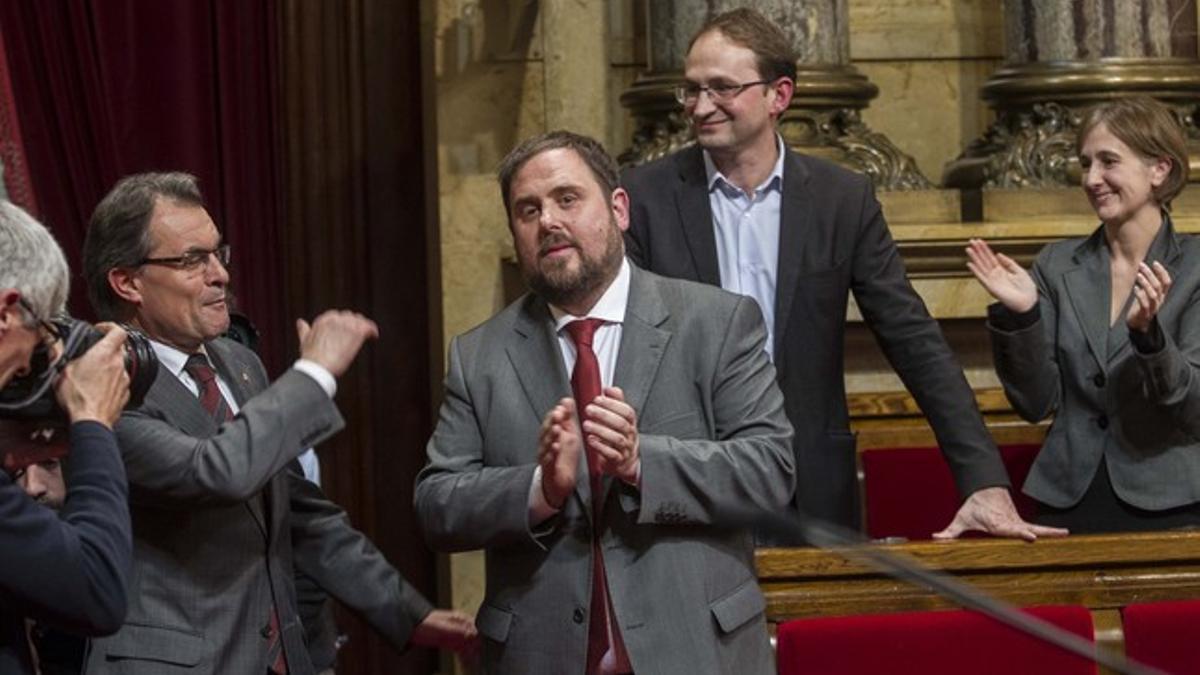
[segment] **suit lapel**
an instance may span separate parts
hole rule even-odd
[[[629,294],[613,378],[613,385],[622,389],[626,402],[640,415],[657,374],[664,353],[671,336],[671,332],[658,328],[669,318],[669,313],[662,301],[653,277],[632,264]],[[602,500],[606,499],[612,478],[605,476]]]
[[[631,264],[631,276],[630,291],[614,375],[614,385],[622,389],[629,405],[636,411],[642,411],[651,386],[656,377],[660,362],[671,336],[670,332],[659,328],[670,316],[659,295],[653,277]]]
[[[244,406],[257,392],[253,390],[250,365],[246,363],[231,350],[218,341],[213,341],[206,344],[206,350],[215,368],[229,387],[239,407]]]
[[[506,352],[517,378],[537,420],[541,420],[562,398],[573,396],[569,378],[566,374],[552,316],[546,303],[532,293],[524,298],[522,307],[513,326],[513,334],[506,347]],[[590,491],[583,454],[577,470],[576,493],[581,498],[583,506],[590,504]],[[590,508],[584,508],[584,512],[590,513]]]
[[[1111,281],[1103,239],[1103,228],[1099,228],[1092,236],[1077,247],[1073,259],[1078,265],[1064,274],[1064,282],[1068,290],[1067,298],[1085,335],[1089,350],[1100,370],[1106,370],[1111,290]]]
[[[696,145],[675,155],[681,183],[675,193],[676,204],[684,234],[697,274],[698,281],[717,286],[721,285],[719,266],[708,189],[701,147]]]
[[[811,226],[813,197],[809,192],[809,174],[797,156],[785,147],[785,157],[782,188],[779,247],[775,299],[774,352],[777,366],[781,367],[780,361],[787,350],[777,347],[785,341],[785,332],[800,275],[805,239],[813,231]]]
[[[175,374],[170,372],[164,367],[159,367],[155,382],[147,397],[148,402],[162,410],[166,420],[189,436],[204,438],[214,435],[217,431],[217,426],[209,414],[199,402],[197,395],[188,390]]]
[[[240,409],[258,392],[252,390],[251,370],[249,365],[237,356],[235,352],[227,348],[220,341],[211,341],[204,346],[215,368],[230,389]],[[270,539],[271,528],[267,525],[273,521],[270,506],[275,492],[272,487],[278,477],[272,477],[265,485],[259,498],[253,497],[246,502],[247,508],[265,538]]]

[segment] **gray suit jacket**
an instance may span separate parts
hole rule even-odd
[[[273,600],[278,609],[283,643],[292,675],[313,674],[296,608],[294,568],[302,570],[333,595],[361,613],[397,646],[404,646],[413,628],[431,609],[362,535],[350,527],[344,513],[302,477],[294,459],[306,448],[330,436],[344,424],[334,404],[313,378],[292,369],[270,385],[256,355],[232,341],[219,339],[205,345],[209,355],[241,406],[236,419],[217,427],[197,399],[175,376],[162,368],[142,407],[123,414],[116,430],[129,477],[134,539],[134,560],[127,622],[115,636],[94,641],[88,658],[87,673],[158,674],[168,673],[259,674],[267,672],[268,621]]]
[[[1079,502],[1102,461],[1106,461],[1114,490],[1121,499],[1142,509],[1161,510],[1200,501],[1200,239],[1176,235],[1168,218],[1149,251],[1145,262],[1160,261],[1168,270],[1174,282],[1157,317],[1166,341],[1163,350],[1146,356],[1132,346],[1124,316],[1109,327],[1111,283],[1108,252],[1101,227],[1088,238],[1056,242],[1045,247],[1034,264],[1033,275],[1039,287],[1038,322],[1024,329],[1006,332],[991,324],[996,368],[1014,408],[1029,422],[1055,415],[1051,428],[1023,489],[1027,494],[1059,509]]]
[[[775,303],[775,363],[788,417],[795,429],[794,447],[798,477],[796,504],[807,513],[857,530],[859,526],[854,437],[850,432],[844,380],[845,313],[851,291],[882,350],[928,418],[963,496],[987,486],[1008,485],[1007,473],[977,409],[972,391],[938,325],[910,284],[869,179],[819,159],[788,152],[784,161],[777,285]],[[630,228],[626,236],[630,258],[651,272],[720,286],[717,251],[701,148],[697,145],[625,173],[621,180],[631,196]]]
[[[765,330],[754,301],[689,282],[665,279],[634,268],[614,377],[638,415],[642,469],[641,489],[607,478],[601,537],[612,604],[634,669],[641,674],[774,673],[764,620],[764,600],[757,586],[747,522],[756,510],[778,511],[791,499],[794,477],[790,435],[774,373],[764,351]],[[584,670],[590,590],[592,520],[586,463],[581,460],[576,492],[559,514],[530,533],[528,504],[542,416],[571,391],[547,304],[529,294],[477,328],[451,342],[445,399],[437,428],[428,446],[429,463],[419,476],[415,499],[418,515],[431,545],[443,551],[486,550],[487,593],[476,622],[485,639],[484,664],[491,673],[570,673]]]

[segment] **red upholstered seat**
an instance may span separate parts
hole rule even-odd
[[[867,533],[871,538],[902,537],[912,540],[926,539],[949,524],[960,504],[960,499],[950,471],[939,449],[934,447],[867,449],[861,455],[864,477],[865,511]],[[1019,490],[1040,447],[1036,444],[1001,445],[1000,451],[1014,488],[1013,495],[1019,513],[1028,520],[1036,511],[1036,503]]]
[[[778,672],[782,675],[958,675],[1095,675],[1097,670],[1091,661],[1025,635],[975,612],[951,610],[940,611],[793,620],[779,625],[777,635]],[[1030,613],[1090,640],[1095,639],[1090,611],[1080,606],[1048,606],[1026,609]]]
[[[1184,600],[1129,605],[1122,609],[1126,655],[1147,665],[1156,667],[1174,675],[1187,675],[1200,674],[1200,600]]]

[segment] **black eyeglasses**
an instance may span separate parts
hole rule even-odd
[[[752,86],[770,84],[773,80],[760,80],[738,84],[725,84],[721,83],[705,86],[694,83],[687,83],[676,87],[675,94],[677,101],[686,106],[694,105],[702,92],[707,93],[711,101],[724,103],[732,100],[741,94],[746,89]]]
[[[180,256],[171,257],[145,258],[138,262],[138,266],[153,264],[167,266],[186,271],[195,271],[208,265],[210,258],[214,258],[224,267],[229,267],[231,248],[229,244],[223,244],[212,250],[192,250]]]
[[[61,338],[60,332],[55,324],[39,316],[24,297],[18,297],[18,303],[22,308],[33,320],[38,326],[42,333],[42,344],[49,347]]]

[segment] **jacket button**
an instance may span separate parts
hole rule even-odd
[[[1102,414],[1097,418],[1096,423],[1099,428],[1103,430],[1108,428],[1109,421],[1106,415]]]
[[[261,636],[266,639],[270,639],[273,634],[273,630],[269,624],[262,627],[260,631]]]
[[[584,622],[585,616],[584,612],[582,608],[577,607],[574,611],[572,616],[573,620],[576,624],[581,624]]]
[[[1106,381],[1104,373],[1098,373],[1094,376],[1093,381],[1096,387],[1101,388],[1105,386]]]

